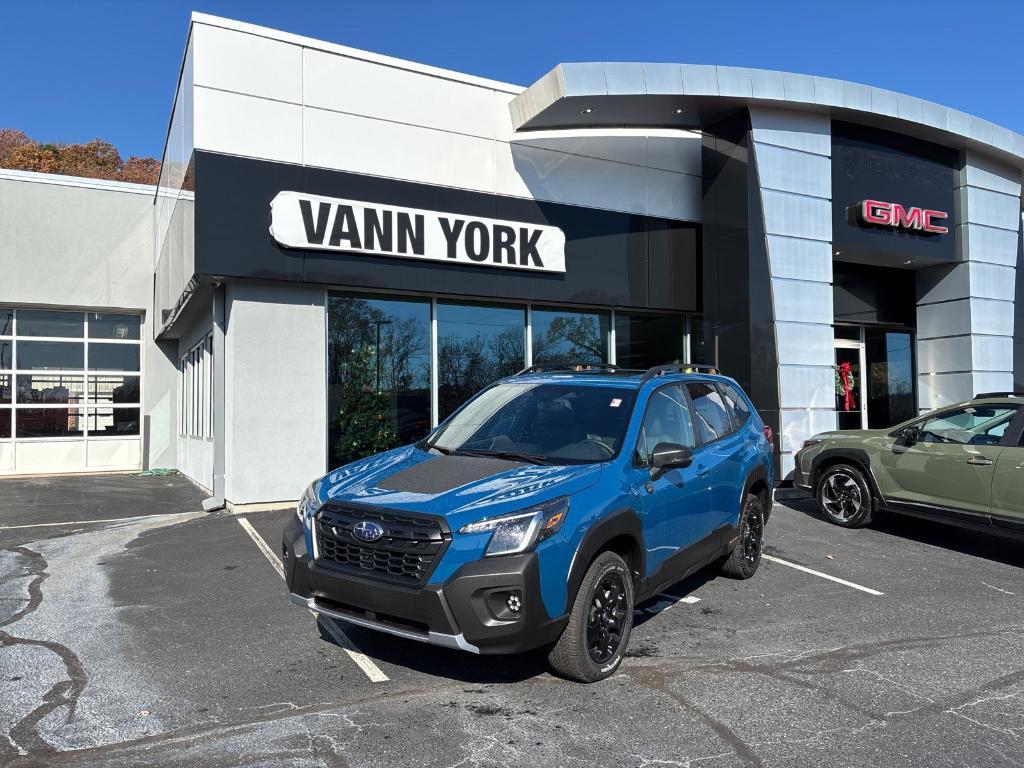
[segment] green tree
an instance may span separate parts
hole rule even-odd
[[[341,386],[340,406],[336,415],[340,429],[340,435],[334,447],[335,458],[339,465],[351,462],[395,447],[398,441],[391,417],[391,394],[374,390],[374,367],[371,363],[372,347],[362,347],[356,349],[344,363],[345,370]]]

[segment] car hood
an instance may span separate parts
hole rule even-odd
[[[844,441],[860,441],[874,437],[885,436],[889,430],[837,430],[817,434],[812,438],[819,440]]]
[[[514,511],[564,495],[575,493],[596,483],[602,472],[601,464],[571,465],[537,465],[490,457],[450,456],[431,453],[414,446],[406,446],[352,463],[327,474],[321,483],[318,493],[321,503],[332,501],[385,507],[448,517],[453,528],[466,522]]]

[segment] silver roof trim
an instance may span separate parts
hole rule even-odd
[[[1024,136],[982,118],[909,95],[852,82],[816,76],[739,67],[688,64],[591,62],[560,64],[514,98],[509,106],[516,131],[618,126],[698,129],[726,112],[747,105],[760,105],[829,114],[839,119],[884,127],[955,148],[978,150],[1024,169]]]

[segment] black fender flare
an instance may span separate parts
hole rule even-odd
[[[768,479],[768,472],[765,466],[759,463],[751,470],[746,479],[740,501],[742,509],[743,501],[754,485],[759,481],[763,481],[767,489],[767,506],[764,512],[764,520],[766,523],[771,513],[772,499],[771,488]]]
[[[830,448],[822,451],[812,459],[811,471],[808,479],[812,490],[815,494],[820,472],[819,468],[822,462],[837,459],[842,459],[862,470],[869,485],[872,494],[877,502],[881,503],[883,499],[871,469],[871,459],[865,450],[857,448]]]
[[[631,508],[623,508],[607,515],[598,521],[585,532],[575,552],[568,575],[566,612],[570,611],[586,571],[595,556],[613,539],[625,535],[635,540],[638,552],[638,561],[635,565],[637,584],[642,583],[646,571],[644,542],[642,521],[636,511]]]

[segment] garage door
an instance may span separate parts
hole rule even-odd
[[[0,474],[53,473],[139,469],[141,460],[141,314],[0,307]]]

